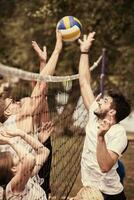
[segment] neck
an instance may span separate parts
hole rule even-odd
[[[107,119],[111,122],[111,126],[112,125],[116,124],[115,118],[114,117],[110,115],[106,115],[105,119]]]
[[[107,113],[98,113],[94,112],[94,114],[99,118],[97,119],[102,120],[106,118]]]
[[[111,123],[111,125],[113,125],[117,123],[114,118],[114,117],[110,115],[107,113],[100,113],[102,114],[98,113],[100,114],[94,112],[94,113],[98,118],[99,121],[101,121],[105,119],[109,120]]]

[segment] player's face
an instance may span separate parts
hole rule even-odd
[[[18,113],[20,109],[21,105],[19,101],[14,102],[16,101],[12,101],[14,100],[10,98],[6,98],[5,101],[5,106],[6,104],[5,108],[5,112],[4,112],[6,116],[10,116],[10,115]]]
[[[108,111],[110,111],[113,100],[112,99],[110,96],[105,96],[101,98],[96,102],[98,103],[98,107],[95,111],[95,114],[99,116],[100,115],[101,116],[105,116],[106,115]]]

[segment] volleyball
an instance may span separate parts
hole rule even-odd
[[[61,32],[63,41],[70,42],[75,40],[79,38],[81,34],[82,26],[81,22],[76,18],[72,16],[66,16],[64,17],[59,21],[57,25],[57,29]]]

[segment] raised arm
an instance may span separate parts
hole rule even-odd
[[[39,58],[40,62],[40,73],[42,70],[46,65],[47,57],[47,53],[46,46],[43,47],[43,50],[41,50],[41,48],[39,46],[36,41],[32,41],[32,44],[33,48],[37,54]]]
[[[33,42],[32,44],[37,53],[40,57],[40,74],[45,76],[46,75],[52,75],[54,74],[57,62],[62,48],[62,39],[61,32],[60,34],[57,30],[56,35],[56,39],[57,37],[55,48],[47,64],[45,63],[46,55],[46,47],[42,52],[41,50],[37,44],[38,43]],[[25,103],[25,105],[27,108],[28,109],[24,112],[24,108],[22,108],[22,113],[23,113],[28,112],[32,114],[42,102],[44,96],[43,92],[45,92],[47,88],[46,83],[41,82],[37,82],[32,92],[30,101],[26,103],[28,104],[26,105]]]
[[[49,150],[45,147],[43,145],[39,140],[34,138],[34,137],[27,134],[19,129],[16,129],[12,130],[8,130],[7,133],[9,136],[19,136],[29,144],[34,150],[36,154],[35,157],[35,164],[34,168],[32,172],[32,176],[36,175],[40,169],[43,164],[46,160],[49,154]],[[44,130],[44,136],[45,134],[50,136],[51,133],[53,129],[49,127],[46,129],[42,129],[43,132]],[[46,138],[47,140],[47,137]],[[44,139],[45,141],[45,138]]]
[[[79,39],[80,47],[81,54],[79,64],[79,81],[80,85],[81,93],[83,100],[84,103],[86,108],[89,109],[90,104],[94,101],[94,95],[91,86],[91,77],[89,65],[89,58],[88,53],[89,55],[89,50],[92,44],[92,42],[94,39],[95,32],[92,32],[91,34],[90,32],[88,36],[84,35],[82,40]]]
[[[44,141],[48,141],[47,140],[50,136],[54,129],[53,124],[50,120],[49,122],[45,122],[45,124],[43,121],[41,129],[38,136],[39,141],[43,144],[46,142]]]
[[[112,151],[108,150],[106,145],[105,138],[104,136],[111,126],[111,122],[109,120],[105,119],[100,123],[99,127],[97,141],[97,160],[99,165],[102,172],[105,173],[109,171],[113,166],[118,159],[119,155]]]
[[[18,164],[17,169],[16,171],[14,166],[12,170],[15,170],[15,175],[11,180],[11,187],[13,192],[22,192],[25,188],[25,186],[32,174],[32,172],[34,168],[35,164],[35,160],[34,156],[30,153],[27,152],[24,147],[19,144],[15,143],[12,142],[11,138],[8,138],[6,134],[6,136],[4,136],[6,131],[2,132],[0,132],[0,141],[3,141],[3,143],[10,145],[14,150],[18,156],[19,163]]]
[[[37,126],[41,126],[41,124],[42,120],[46,122],[47,121],[49,121],[49,115],[48,106],[47,97],[44,97],[43,104],[40,104],[40,105],[36,111],[35,116],[37,117],[34,117],[34,122]],[[40,63],[40,74],[41,72],[45,67],[46,66],[47,54],[46,48],[44,45],[43,50],[40,48],[36,41],[32,41],[32,44],[33,48],[35,51],[39,59]],[[35,81],[33,86],[37,83]],[[46,87],[45,92],[47,92],[47,88]]]
[[[62,44],[63,46],[62,42],[62,38],[61,33],[56,30],[56,42],[54,50],[50,58],[45,67],[41,70],[40,74],[43,75],[53,75],[55,71],[56,66],[60,53],[62,49]]]
[[[43,101],[44,103],[44,97],[46,92],[47,86],[45,82],[37,82],[35,88],[34,86],[33,93],[32,91],[31,97],[27,97],[23,99],[23,103],[21,108],[20,113],[17,114],[17,118],[19,122],[19,119],[25,119],[23,118],[24,116],[27,117],[32,116],[34,113],[42,103]]]
[[[32,172],[32,176],[36,175],[42,166],[45,161],[47,160],[49,153],[49,149],[43,146],[44,145],[40,142],[38,141],[40,140],[36,139],[33,137],[25,133],[21,133],[20,135],[27,143],[31,145],[31,146],[35,151],[36,155],[35,157],[35,161],[36,163],[34,168]]]

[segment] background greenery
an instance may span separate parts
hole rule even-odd
[[[134,0],[120,0],[116,1],[110,0],[109,1],[101,0],[97,1],[93,0],[79,0],[78,2],[70,0],[21,0],[23,1],[15,0],[0,0],[0,62],[16,67],[30,71],[38,72],[38,65],[37,58],[31,46],[31,41],[36,40],[41,46],[46,45],[48,50],[49,57],[54,47],[55,35],[55,28],[59,19],[67,15],[72,15],[78,18],[83,25],[83,32],[87,33],[90,31],[96,31],[96,38],[91,54],[91,64],[95,61],[101,53],[102,48],[106,47],[108,56],[108,66],[106,71],[107,75],[107,86],[110,83],[120,88],[131,100],[133,104],[134,92],[133,83],[134,85],[134,58],[133,54],[134,48]],[[64,52],[61,56],[56,73],[57,75],[73,74],[77,73],[77,69],[79,58],[79,50],[77,42],[74,42],[64,45]],[[99,76],[99,70],[96,70],[94,74],[95,78]]]

